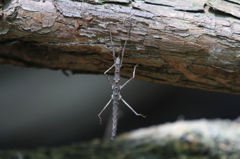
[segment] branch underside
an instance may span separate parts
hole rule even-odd
[[[136,74],[136,79],[178,86],[230,93],[240,94],[240,79],[239,72],[240,52],[239,48],[240,44],[240,24],[238,10],[232,14],[227,9],[223,12],[223,6],[236,10],[240,4],[217,0],[213,1],[200,2],[191,6],[190,3],[182,3],[178,6],[174,5],[173,2],[168,5],[152,1],[136,1],[126,5],[111,4],[107,3],[101,5],[67,0],[51,1],[41,1],[39,2],[27,0],[14,0],[3,6],[1,11],[0,34],[0,63],[31,67],[70,70],[76,73],[102,73],[113,64],[112,56],[108,53],[112,52],[109,34],[110,25],[117,54],[121,52],[123,44],[127,37],[127,32],[131,23],[132,27],[129,40],[126,47],[122,72],[122,76],[131,78],[133,66],[139,64]]]

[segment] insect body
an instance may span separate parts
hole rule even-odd
[[[99,114],[100,121],[100,125],[102,121],[100,114],[101,116],[102,113],[110,103],[112,100],[113,102],[113,118],[111,139],[114,140],[114,139],[116,135],[117,128],[118,114],[118,110],[119,100],[121,100],[132,110],[135,115],[144,117],[145,119],[145,116],[141,114],[139,114],[122,98],[120,94],[120,90],[132,80],[134,79],[137,65],[135,65],[132,78],[131,78],[122,85],[120,85],[120,68],[121,70],[123,60],[124,52],[128,38],[127,40],[125,40],[124,46],[122,51],[122,55],[121,59],[120,56],[116,57],[115,56],[115,51],[112,39],[111,28],[110,30],[110,34],[111,44],[113,49],[112,51],[114,63],[109,69],[104,72],[104,74],[111,84],[112,86],[113,93],[110,100],[109,101]],[[113,81],[115,82],[112,82],[112,81],[107,74],[114,66],[115,70]],[[127,35],[129,38],[130,28],[129,30]]]

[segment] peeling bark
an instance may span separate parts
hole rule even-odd
[[[120,52],[128,31],[130,23],[132,23],[131,35],[127,45],[127,49],[125,53],[122,75],[129,78],[132,74],[133,66],[138,63],[136,78],[142,80],[178,86],[231,93],[240,94],[240,66],[239,68],[240,56],[240,20],[240,5],[238,1],[232,0],[227,1],[221,0],[199,0],[195,2],[188,0],[175,1],[155,0],[136,1],[132,2],[124,0],[113,0],[101,1],[93,0],[84,2],[65,0],[51,0],[41,1],[19,0],[2,1],[0,13],[0,64],[10,64],[28,67],[43,67],[53,69],[60,69],[83,73],[102,73],[113,64],[112,58],[110,54],[112,49],[110,44],[109,31],[111,25],[116,51]]]

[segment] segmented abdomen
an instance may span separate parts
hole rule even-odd
[[[115,69],[115,75],[113,89],[112,87],[113,91],[113,97],[112,95],[113,101],[113,119],[112,130],[112,134],[111,138],[113,141],[116,135],[117,130],[118,114],[118,109],[120,94],[120,83],[119,85],[120,80],[120,76],[119,71],[118,73]]]
[[[112,134],[111,138],[113,141],[116,135],[117,128],[118,116],[118,103],[119,105],[118,99],[114,100],[113,98],[113,118],[112,121],[113,119],[112,130]],[[115,97],[117,96],[113,97],[114,98],[117,98]]]

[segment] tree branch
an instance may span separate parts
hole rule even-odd
[[[87,158],[108,159],[117,158],[121,159],[158,158],[197,158],[199,159],[214,158],[218,159],[223,158],[231,158],[235,159],[239,158],[240,152],[240,143],[239,139],[240,131],[239,122],[232,122],[228,120],[210,120],[200,119],[202,120],[184,121],[179,121],[141,129],[120,135],[113,141],[108,140],[102,141],[96,139],[90,142],[72,144],[72,145],[54,148],[41,148],[34,150],[16,150],[0,151],[0,157],[10,159],[20,158],[37,159],[72,159]]]
[[[102,73],[113,64],[112,58],[110,54],[112,50],[110,43],[109,32],[110,24],[112,29],[113,38],[117,52],[121,51],[124,41],[127,37],[127,32],[131,21],[133,27],[131,30],[130,36],[125,53],[122,75],[126,77],[131,77],[132,72],[134,65],[139,64],[136,74],[137,79],[159,83],[215,91],[240,94],[240,79],[239,72],[240,52],[239,48],[240,44],[240,20],[239,3],[235,2],[218,0],[193,2],[188,0],[182,0],[177,2],[159,1],[150,0],[130,2],[117,0],[102,4],[91,4],[94,3],[101,3],[105,1],[89,1],[90,3],[66,0],[49,1],[13,0],[4,3],[0,14],[0,64],[10,64],[28,67],[46,67],[52,69],[72,70],[73,72],[90,73]],[[110,2],[116,2],[111,5]]]

